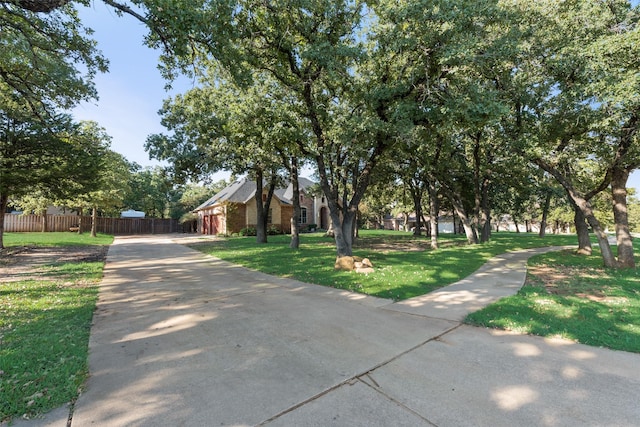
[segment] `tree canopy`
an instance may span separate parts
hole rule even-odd
[[[49,115],[55,115],[57,109],[65,110],[74,106],[80,101],[96,98],[97,94],[92,80],[96,73],[106,71],[108,63],[96,48],[96,42],[89,38],[91,30],[82,26],[76,11],[71,5],[61,6],[47,14],[39,14],[16,6],[15,2],[1,2],[0,7],[0,29],[2,33],[0,56],[0,109],[7,111],[15,110],[15,102],[22,108],[29,108],[31,113],[43,120]]]
[[[121,13],[132,14],[149,26],[148,45],[162,50],[162,66],[167,79],[184,72],[197,78],[200,86],[165,103],[162,120],[172,134],[150,136],[147,145],[152,156],[170,161],[173,175],[183,181],[222,167],[244,172],[251,170],[279,170],[293,159],[314,162],[320,186],[329,204],[339,255],[350,255],[357,210],[372,183],[380,188],[380,173],[409,188],[417,214],[428,193],[430,217],[437,215],[438,203],[444,202],[457,214],[470,242],[490,240],[493,217],[511,209],[514,219],[528,221],[532,214],[519,215],[540,205],[548,216],[559,187],[548,184],[550,176],[562,187],[575,215],[575,228],[584,229],[588,223],[598,237],[605,265],[633,266],[633,254],[628,226],[626,180],[640,164],[637,132],[640,80],[640,11],[628,1],[525,1],[465,0],[453,3],[441,0],[366,1],[292,0],[265,2],[253,0],[204,0],[184,3],[159,0],[133,0],[128,2],[104,1]],[[605,190],[609,191],[619,250],[615,260],[593,205]],[[28,14],[35,10],[46,11],[51,20],[72,10],[70,1],[20,1],[0,3],[7,10]],[[85,61],[90,72],[100,68],[101,62],[94,57],[94,62]]]

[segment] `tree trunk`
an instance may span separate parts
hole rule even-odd
[[[416,183],[411,180],[409,187],[414,206],[414,210],[416,218],[415,226],[413,233],[414,236],[422,236],[422,199],[423,191],[421,187],[420,183]]]
[[[337,257],[352,256],[353,234],[353,222],[355,218],[355,213],[350,210],[343,215],[342,222],[339,216],[330,211],[331,218],[334,225],[333,229],[336,245]]]
[[[326,237],[335,237],[334,227],[333,224],[333,220],[330,220],[329,223],[328,227],[324,235]]]
[[[78,211],[78,230],[77,232],[79,235],[83,233],[82,228],[82,224],[83,208],[79,208]]]
[[[576,205],[572,203],[574,210],[574,222],[578,239],[578,248],[577,253],[581,255],[592,255],[592,248],[590,238],[588,225],[585,217],[581,209]]]
[[[608,237],[601,226],[594,214],[591,206],[589,202],[583,198],[577,195],[571,187],[567,192],[569,194],[572,201],[579,209],[595,234],[598,241],[605,266],[611,268],[617,268],[618,266],[608,241]]]
[[[482,155],[481,141],[482,139],[482,132],[478,132],[473,138],[474,142],[473,154],[474,168],[474,184],[475,202],[474,215],[478,223],[478,229],[480,233],[480,242],[486,242],[490,240],[491,232],[491,220],[490,211],[489,192],[490,180],[486,173],[481,173]],[[491,157],[487,152],[486,157],[487,164],[492,164]]]
[[[543,238],[546,235],[547,219],[550,207],[550,205],[552,194],[549,190],[545,196],[545,201],[543,207],[542,216],[539,233],[539,237]]]
[[[453,207],[460,220],[469,244],[478,244],[478,237],[476,231],[473,227],[465,209],[461,198],[458,192],[453,190],[453,188],[443,183],[443,187],[445,188],[445,195]]]
[[[428,183],[429,203],[430,226],[431,234],[430,239],[430,243],[431,249],[438,249],[438,220],[439,210],[437,192],[437,188],[434,181],[430,180]],[[454,233],[455,231],[455,220],[454,222]]]
[[[481,236],[480,240],[484,243],[489,241],[491,237],[491,210],[490,206],[489,193],[490,182],[488,178],[484,177],[482,181],[481,192],[481,207],[480,214]]]
[[[635,262],[631,236],[628,223],[627,198],[627,191],[626,186],[629,175],[629,171],[623,168],[615,167],[612,172],[611,186],[613,199],[613,208],[618,254],[618,265],[622,268],[635,268]]]
[[[375,167],[376,159],[380,154],[376,149],[355,181],[354,188],[350,189],[345,178],[341,187],[335,184],[330,182],[324,166],[324,159],[320,156],[316,157],[320,178],[320,183],[322,190],[326,197],[330,216],[333,223],[334,235],[335,236],[337,257],[352,256],[352,250],[354,231],[354,221],[356,220],[357,208],[368,187],[371,171]],[[358,174],[354,170],[353,175]],[[377,148],[382,149],[382,145]]]
[[[489,241],[491,237],[491,219],[490,210],[483,208],[481,211],[481,236],[480,240],[484,243]]]
[[[300,202],[300,196],[298,174],[298,162],[296,157],[291,157],[291,169],[290,174],[293,191],[293,215],[291,219],[291,237],[290,248],[294,249],[298,249],[300,240],[299,229],[299,220],[301,211]]]
[[[604,265],[609,268],[618,268],[618,264],[614,256],[609,243],[608,238],[592,211],[590,204],[587,202],[581,208],[585,214],[587,221],[596,235],[603,258]]]
[[[611,268],[617,268],[618,264],[614,256],[608,241],[608,237],[601,226],[594,214],[591,206],[588,200],[578,194],[569,181],[560,171],[540,158],[536,158],[532,160],[544,170],[552,175],[563,187],[569,196],[571,201],[581,210],[596,236],[600,247],[603,260],[605,266]]]
[[[356,212],[354,220],[352,224],[352,231],[353,241],[355,242],[359,237],[359,229],[358,222],[360,214],[359,213],[359,209],[360,208],[356,207]]]
[[[255,199],[256,201],[256,243],[267,243],[267,233],[268,211],[268,199],[266,204],[262,199],[263,191],[263,170],[257,170],[255,179],[256,185]]]
[[[376,133],[375,142],[367,157],[351,164],[351,168],[341,169],[328,165],[336,160],[330,154],[331,143],[327,140],[320,116],[318,112],[318,105],[314,96],[314,80],[305,78],[300,93],[303,97],[306,108],[306,115],[310,122],[311,129],[316,139],[318,150],[314,156],[322,190],[326,197],[331,218],[333,222],[337,256],[352,256],[352,249],[353,237],[351,233],[356,210],[369,185],[372,174],[381,156],[391,145],[387,134],[382,132]],[[379,113],[382,120],[386,121],[384,114],[385,108],[380,108]],[[304,153],[307,149],[302,143],[301,149]],[[351,194],[350,201],[347,195]]]
[[[3,241],[4,235],[4,221],[7,208],[8,204],[8,194],[0,193],[0,250],[5,248]]]
[[[92,210],[92,216],[91,233],[91,237],[95,238],[97,235],[97,208],[95,205]]]
[[[512,215],[512,220],[514,224],[516,233],[520,233],[519,226],[515,215]]]
[[[450,196],[449,198],[454,208],[454,209],[460,220],[469,244],[478,244],[478,238],[476,232],[473,227],[469,218],[461,202],[454,197],[456,196]]]

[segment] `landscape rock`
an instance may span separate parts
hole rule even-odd
[[[337,257],[334,267],[335,270],[351,271],[354,270],[355,266],[354,259],[352,256],[344,256],[342,257]]]
[[[354,271],[360,273],[368,274],[374,272],[373,265],[369,259],[356,256],[346,256],[342,257],[337,257],[334,268],[337,270],[348,271]]]

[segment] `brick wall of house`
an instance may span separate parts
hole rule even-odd
[[[306,225],[315,223],[314,214],[314,208],[313,197],[310,197],[301,192],[300,198],[301,196],[300,204],[301,208],[307,208],[307,213],[306,222],[300,224],[303,229]]]
[[[284,233],[289,234],[291,233],[291,218],[293,214],[293,206],[289,205],[283,205],[281,208],[281,229]]]
[[[246,213],[246,205],[242,204],[234,203],[229,203],[227,206],[227,222],[226,220],[227,232],[229,234],[238,233],[239,231],[247,226]]]

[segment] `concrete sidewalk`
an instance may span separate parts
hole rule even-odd
[[[504,333],[459,324],[465,313],[519,289],[524,277],[524,261],[533,251],[499,257],[465,280],[425,296],[399,303],[261,274],[204,255],[172,241],[172,236],[137,238],[117,238],[110,249],[90,341],[90,378],[73,411],[71,426],[332,426],[579,426],[588,425],[635,426],[640,418],[640,355],[595,348],[564,341]],[[68,409],[62,408],[38,420],[15,425],[67,425]]]

